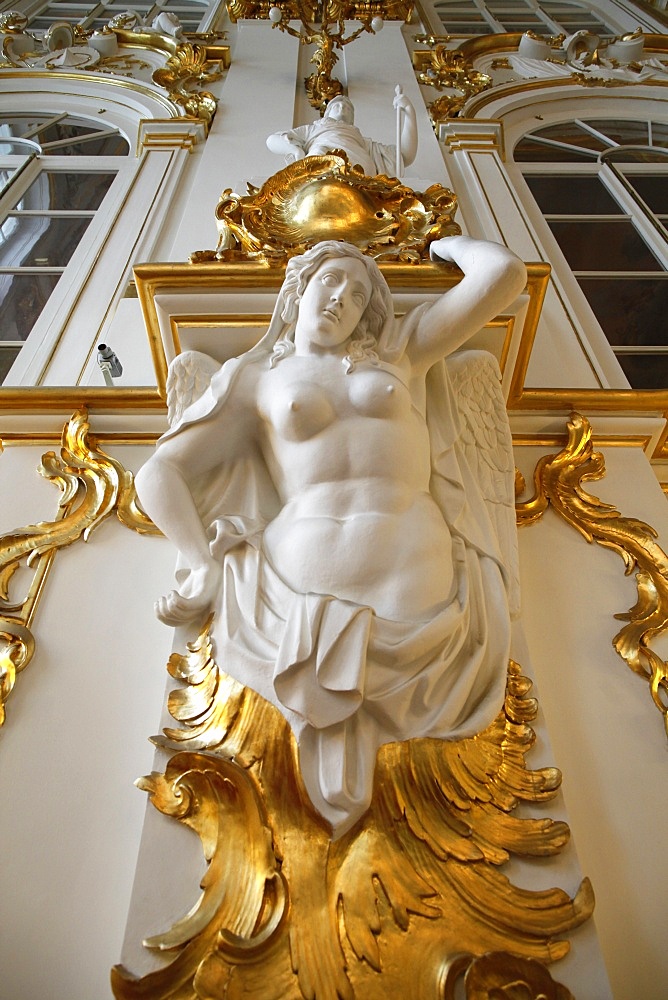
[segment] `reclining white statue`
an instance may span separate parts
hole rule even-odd
[[[177,575],[179,588],[157,602],[157,615],[168,624],[191,622],[215,609],[213,637],[219,666],[280,708],[298,740],[303,780],[314,805],[338,837],[362,815],[370,803],[376,751],[383,743],[415,737],[462,738],[486,728],[503,703],[510,639],[510,615],[518,600],[511,438],[495,360],[484,352],[467,351],[443,361],[522,292],[527,277],[523,263],[505,247],[460,236],[435,241],[431,254],[459,265],[465,277],[447,293],[395,320],[391,293],[375,262],[347,243],[325,242],[289,262],[268,332],[251,351],[221,366],[202,355],[180,355],[169,372],[173,423],[136,479],[142,506],[179,549],[184,567]],[[207,386],[199,397],[193,387],[205,372]]]

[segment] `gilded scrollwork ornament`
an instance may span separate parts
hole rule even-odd
[[[34,640],[29,630],[51,561],[56,551],[82,538],[87,541],[91,532],[114,512],[125,526],[141,533],[159,533],[137,504],[133,475],[116,460],[102,451],[91,434],[86,410],[75,412],[64,428],[59,456],[53,450],[44,453],[38,472],[60,489],[58,512],[54,519],[18,528],[0,537],[0,622],[0,725],[4,722],[6,701],[15,684],[17,675],[28,663],[34,653]],[[10,593],[12,578],[22,563],[35,571],[26,596],[18,600],[11,600]]]
[[[604,456],[593,447],[591,426],[585,417],[574,413],[568,423],[568,443],[560,453],[541,458],[534,472],[534,494],[529,500],[517,504],[517,521],[520,526],[535,523],[550,505],[557,514],[579,531],[588,542],[595,542],[617,553],[624,562],[626,576],[635,572],[638,595],[637,603],[627,612],[614,615],[619,620],[627,622],[612,640],[615,649],[633,671],[648,681],[653,702],[662,715],[668,734],[668,664],[651,647],[651,642],[668,628],[668,556],[656,541],[657,533],[651,526],[635,518],[623,517],[615,507],[584,491],[582,484],[586,481],[599,480],[605,475]]]
[[[414,52],[414,62],[418,79],[421,84],[433,87],[440,91],[446,89],[453,92],[444,95],[430,104],[428,109],[434,126],[447,119],[458,116],[466,103],[470,98],[492,87],[493,80],[489,75],[474,68],[471,58],[465,53],[456,48],[448,48],[446,44],[440,42],[428,52],[420,51]]]
[[[206,47],[187,43],[179,45],[173,55],[169,57],[165,65],[153,73],[153,82],[167,90],[170,100],[181,107],[190,117],[203,119],[209,126],[213,118],[217,105],[217,100],[211,93],[197,89],[199,85],[213,82],[222,76],[220,64],[209,60]]]
[[[199,835],[208,865],[199,902],[175,926],[144,941],[150,948],[181,948],[169,966],[138,979],[119,966],[111,974],[116,1000],[261,996],[266,1000],[330,1000],[409,995],[419,978],[420,997],[440,996],[446,962],[468,954],[468,963],[493,950],[525,957],[525,982],[537,982],[535,969],[566,955],[570,945],[562,936],[588,918],[594,906],[590,884],[585,880],[573,899],[560,889],[533,891],[516,888],[498,869],[514,854],[535,858],[559,853],[570,837],[566,823],[515,815],[520,802],[542,803],[556,795],[561,779],[556,768],[527,769],[525,758],[535,739],[531,724],[538,710],[529,681],[511,660],[504,708],[492,725],[474,737],[453,741],[419,739],[382,746],[378,756],[372,806],[348,833],[332,843],[329,827],[315,811],[302,783],[296,742],[285,719],[275,707],[222,672],[213,656],[209,622],[185,655],[172,655],[168,672],[185,685],[170,694],[169,711],[181,727],[168,729],[154,742],[176,753],[165,770],[138,781],[158,809],[192,828]]]
[[[455,1000],[455,988],[463,973],[466,1000],[575,1000],[567,988],[555,981],[542,963],[532,959],[520,958],[506,952],[493,952],[476,959],[471,956],[462,956],[447,965],[445,978],[443,1000]]]
[[[368,176],[359,167],[351,166],[345,153],[305,157],[277,172],[259,188],[249,184],[249,193],[243,197],[228,189],[223,194],[215,212],[220,240],[215,251],[198,251],[191,255],[191,262],[246,260],[258,259],[281,265],[324,239],[345,239],[379,260],[399,260],[414,262],[429,258],[429,244],[435,239],[461,232],[453,217],[457,207],[454,193],[440,185],[433,185],[423,193],[416,192],[396,179],[384,175]]]

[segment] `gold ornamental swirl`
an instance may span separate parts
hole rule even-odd
[[[209,127],[216,112],[217,100],[210,92],[193,89],[195,84],[209,83],[219,79],[222,75],[220,64],[209,60],[206,47],[186,43],[178,45],[174,54],[169,57],[165,65],[154,72],[152,78],[154,83],[167,90],[170,100],[181,107],[189,117],[202,119]]]
[[[568,424],[568,444],[559,454],[542,457],[534,471],[534,495],[530,500],[516,505],[518,526],[530,525],[540,518],[549,505],[589,542],[595,542],[616,552],[624,562],[626,576],[635,571],[638,596],[637,603],[628,612],[616,614],[615,619],[628,622],[612,639],[614,647],[632,670],[648,681],[653,702],[664,717],[664,725],[668,735],[668,664],[651,648],[650,642],[668,628],[668,556],[656,541],[657,533],[651,526],[635,518],[623,517],[615,507],[583,491],[582,482],[602,479],[606,473],[603,454],[593,449],[591,425],[581,414],[572,414]]]
[[[132,473],[125,470],[121,463],[104,453],[91,435],[86,410],[75,412],[63,429],[59,457],[52,450],[44,453],[38,472],[60,489],[59,508],[55,519],[18,528],[0,537],[0,615],[4,616],[0,621],[0,725],[4,722],[6,700],[14,686],[18,672],[26,666],[34,651],[34,641],[29,629],[54,552],[82,538],[86,541],[94,529],[114,512],[124,525],[140,533],[159,534],[158,530],[138,506]],[[10,598],[10,583],[21,562],[34,569],[33,580],[24,599],[12,602]]]
[[[455,985],[464,971],[465,1000],[575,1000],[567,988],[555,981],[542,963],[529,959],[520,958],[505,952],[493,952],[476,959],[469,956],[461,956],[447,966],[443,1000],[455,1000]]]
[[[193,828],[199,835],[208,866],[199,903],[176,925],[144,942],[153,948],[181,947],[169,966],[139,979],[119,965],[111,975],[116,1000],[203,1000],[257,996],[267,1000],[355,1000],[379,1000],[388,996],[442,997],[444,964],[463,954],[475,959],[490,951],[511,952],[542,965],[562,958],[570,948],[563,935],[590,917],[594,897],[586,879],[573,898],[559,888],[535,891],[518,888],[499,870],[513,854],[535,859],[560,853],[570,834],[564,822],[515,815],[520,802],[539,804],[556,796],[562,778],[556,768],[527,769],[525,757],[536,739],[531,725],[538,708],[518,664],[510,662],[504,707],[492,725],[474,737],[453,741],[419,739],[385,745],[379,749],[371,808],[350,831],[333,843],[327,823],[314,811],[302,783],[296,740],[278,709],[225,674],[214,660],[209,621],[185,655],[173,654],[167,669],[183,685],[169,696],[169,711],[180,725],[155,738],[156,745],[178,752],[162,774],[139,780],[159,809]]]
[[[448,48],[444,43],[439,43],[430,51],[418,50],[414,52],[413,61],[419,82],[424,85],[432,86],[438,90],[453,90],[455,94],[447,94],[432,102],[428,108],[434,127],[441,122],[458,116],[466,103],[470,98],[492,87],[492,78],[487,74],[475,69],[472,60],[463,50]]]

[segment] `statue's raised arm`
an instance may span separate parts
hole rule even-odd
[[[480,351],[443,360],[522,291],[525,275],[522,263],[506,248],[456,236],[433,244],[435,254],[460,266],[465,276],[453,289],[396,321],[389,289],[375,262],[347,243],[325,242],[289,262],[268,332],[253,350],[202,376],[208,388],[197,395],[198,374],[175,377],[172,392],[190,394],[136,482],[142,505],[181,552],[183,583],[157,607],[164,621],[196,620],[213,609],[216,655],[226,671],[279,707],[299,740],[302,774],[311,799],[337,836],[355,822],[370,802],[376,748],[385,742],[421,736],[452,738],[477,733],[491,722],[502,704],[510,642],[510,609],[516,589],[512,452],[496,362]],[[175,363],[188,371],[193,359]]]

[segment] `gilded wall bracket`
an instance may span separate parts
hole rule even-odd
[[[167,670],[182,685],[169,696],[169,711],[178,724],[154,739],[157,745],[177,752],[164,771],[138,780],[158,809],[197,832],[208,865],[199,899],[186,916],[168,929],[153,928],[146,947],[176,951],[168,965],[139,979],[121,966],[112,971],[112,989],[117,1000],[187,1000],[260,996],[265,1000],[381,999],[390,996],[442,997],[467,968],[471,999],[486,967],[476,961],[489,952],[513,952],[525,983],[552,982],[544,966],[561,958],[570,950],[564,935],[587,919],[593,910],[593,894],[586,879],[573,898],[559,888],[535,891],[518,888],[500,870],[512,855],[538,858],[560,853],[570,835],[563,821],[517,815],[519,803],[545,803],[557,793],[561,778],[556,768],[528,769],[524,758],[536,740],[531,725],[538,708],[519,666],[510,661],[504,707],[494,722],[475,737],[453,741],[419,739],[384,745],[378,753],[372,806],[350,831],[334,842],[328,825],[314,810],[302,783],[296,742],[287,722],[275,707],[222,672],[212,655],[211,618],[185,655],[172,654]],[[498,990],[519,980],[510,958],[497,955],[485,980]]]
[[[125,526],[141,533],[160,533],[137,505],[133,476],[119,462],[102,451],[91,434],[86,411],[80,410],[75,412],[63,429],[60,452],[48,451],[43,456],[38,472],[60,489],[58,513],[54,519],[16,529],[0,537],[0,692],[0,726],[4,722],[6,701],[16,682],[17,675],[30,661],[36,646],[30,628],[39,598],[56,551],[82,538],[87,541],[91,532],[114,512]],[[16,601],[10,598],[12,578],[22,563],[34,571],[26,595]]]
[[[623,517],[615,507],[584,491],[583,482],[602,479],[606,472],[603,455],[593,449],[591,426],[585,417],[574,412],[568,423],[568,444],[559,454],[542,457],[534,471],[534,494],[531,499],[516,505],[518,526],[530,525],[538,520],[549,506],[562,518],[582,534],[588,542],[595,542],[614,551],[622,558],[627,576],[635,572],[638,595],[637,603],[627,612],[614,615],[619,620],[627,622],[612,640],[615,649],[633,671],[648,681],[653,702],[663,716],[665,729],[668,735],[668,665],[651,647],[651,642],[668,628],[668,557],[656,541],[657,533],[651,526],[635,518]]]

